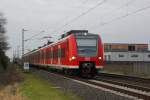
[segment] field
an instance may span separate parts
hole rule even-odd
[[[22,77],[21,80],[17,81],[14,81],[7,84],[4,84],[5,82],[2,83],[2,85],[0,81],[0,100],[80,100],[80,98],[79,98],[72,93],[70,92],[66,92],[62,91],[61,87],[57,87],[52,83],[51,83],[48,81],[43,79],[31,72],[25,73],[19,70],[17,70],[18,75],[21,76]],[[8,78],[9,77],[8,75],[7,80],[7,82],[12,80],[9,80],[12,78]],[[18,76],[15,74],[16,76],[14,77]],[[10,75],[12,76],[14,75]]]
[[[20,88],[21,92],[23,95],[24,96],[28,98],[27,100],[76,100],[80,99],[78,98],[74,95],[71,93],[64,93],[63,90],[62,92],[60,87],[58,87],[54,86],[54,84],[50,83],[49,82],[38,77],[38,76],[31,73],[27,73],[23,75],[25,75],[25,81],[21,83]]]

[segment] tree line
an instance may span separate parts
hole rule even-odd
[[[2,13],[0,13],[0,65],[1,69],[2,69],[6,70],[7,68],[8,61],[8,57],[6,56],[6,52],[9,48],[8,49],[8,44],[6,40],[7,40],[6,36],[5,35],[6,31],[5,27],[6,23],[6,19]]]

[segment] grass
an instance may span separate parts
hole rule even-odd
[[[70,93],[65,93],[60,89],[62,88],[59,88],[50,83],[46,80],[42,79],[38,76],[32,73],[25,73],[24,76],[25,76],[25,80],[21,83],[20,88],[20,90],[23,96],[24,96],[28,99],[26,100],[79,100],[79,98],[77,98],[74,94]]]

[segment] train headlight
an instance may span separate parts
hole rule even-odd
[[[74,60],[77,58],[74,56],[72,56],[71,59]]]
[[[101,58],[103,57],[98,57],[99,60],[103,59]]]
[[[70,59],[70,61],[75,60],[77,58],[74,56],[73,55]]]
[[[85,37],[87,34],[88,33],[84,33]]]

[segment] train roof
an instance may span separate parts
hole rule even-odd
[[[55,42],[51,42],[51,43],[44,46],[41,46],[36,49],[32,50],[33,51],[28,52],[22,56],[26,56],[30,54],[34,53],[38,51],[46,48],[52,45],[56,44],[61,41],[67,38],[64,38]]]
[[[67,32],[68,34],[73,33],[88,33],[88,30],[72,30]]]
[[[59,41],[59,40],[63,40],[67,37],[72,34],[79,35],[83,35],[85,33],[88,35],[95,35],[97,34],[88,33],[88,30],[71,30],[69,31],[64,34],[62,34],[60,39],[57,41],[53,43],[47,44],[49,45],[42,46],[27,53],[22,56],[25,56],[32,53],[36,52],[42,49],[46,48],[51,45],[53,45],[61,41]]]
[[[72,30],[67,32],[63,34],[62,34],[60,39],[64,38],[72,34],[74,34],[76,36],[80,36],[89,35],[87,36],[91,35],[95,35],[97,34],[89,33],[88,34],[88,30]]]

